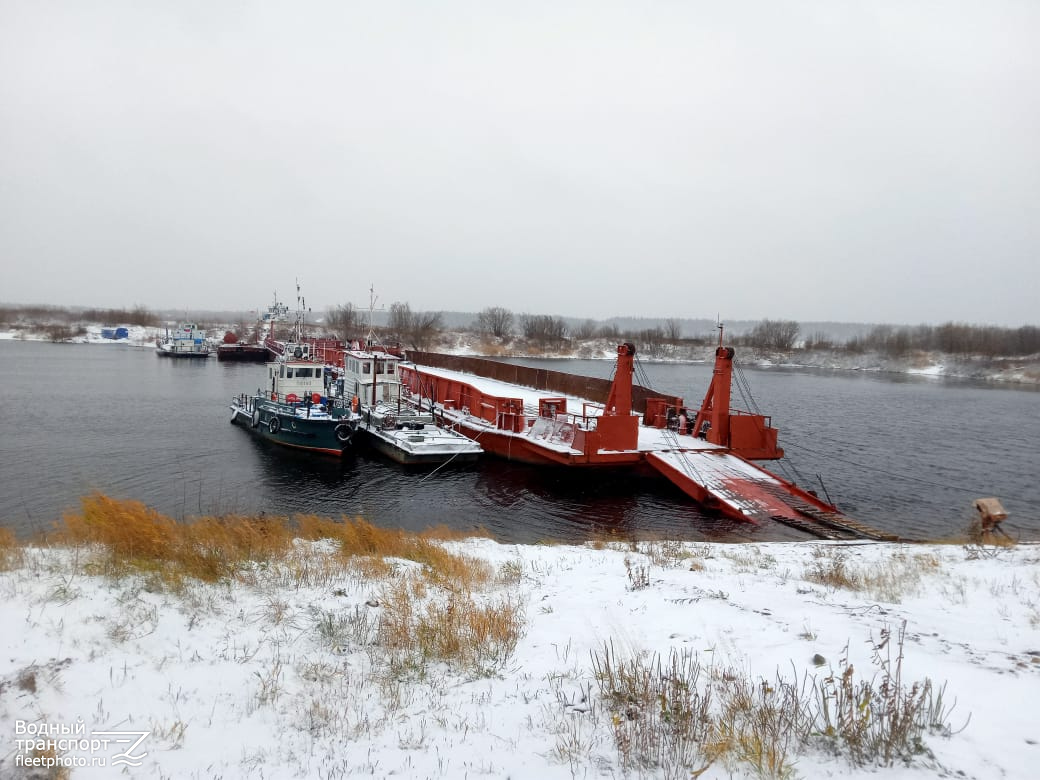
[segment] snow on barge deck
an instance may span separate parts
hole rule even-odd
[[[722,346],[721,333],[711,384],[696,416],[689,416],[681,398],[656,396],[633,382],[635,347],[629,343],[618,346],[617,368],[604,404],[574,394],[550,394],[524,385],[547,387],[540,378],[550,372],[499,363],[493,374],[511,373],[513,381],[506,382],[442,366],[485,365],[492,362],[424,353],[412,356],[416,363],[400,365],[400,380],[420,405],[430,410],[444,423],[479,442],[486,452],[526,464],[591,469],[622,469],[661,474],[707,510],[758,525],[776,521],[823,539],[868,539],[894,541],[899,537],[867,526],[841,513],[836,507],[751,461],[782,458],[784,451],[777,446],[777,431],[767,416],[729,409],[733,348]],[[561,375],[587,387],[607,381]],[[634,410],[634,395],[643,408],[642,414]]]

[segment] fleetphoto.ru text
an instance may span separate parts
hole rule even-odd
[[[31,768],[63,768],[119,766],[139,767],[148,754],[144,744],[151,731],[131,731],[93,730],[88,732],[82,719],[78,719],[74,724],[15,720],[15,766]]]

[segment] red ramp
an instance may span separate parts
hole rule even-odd
[[[758,524],[775,521],[797,528],[818,537],[832,539],[866,538],[882,540],[897,540],[896,536],[870,528],[843,515],[835,507],[732,452],[716,450],[672,450],[646,453],[647,462],[700,504],[730,517]]]

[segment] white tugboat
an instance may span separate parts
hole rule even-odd
[[[413,396],[407,388],[402,391],[399,368],[402,358],[378,347],[362,348],[356,344],[357,348],[344,350],[342,374],[336,383],[336,392],[358,415],[358,429],[366,443],[378,451],[401,464],[434,464],[467,462],[475,460],[483,451],[479,444],[454,430],[438,425],[432,413],[423,411],[420,398]]]
[[[207,358],[210,353],[210,348],[207,342],[205,331],[201,329],[194,323],[184,323],[171,330],[167,328],[165,336],[156,340],[157,355],[161,356],[183,358]]]

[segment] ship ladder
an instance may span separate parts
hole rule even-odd
[[[763,486],[766,491],[782,501],[801,517],[784,515],[774,515],[771,519],[823,539],[832,540],[846,540],[863,539],[877,541],[900,541],[898,536],[871,527],[850,518],[838,511],[821,509],[798,499],[776,485]]]
[[[834,528],[843,530],[860,538],[878,541],[894,542],[903,541],[898,535],[876,529],[846,516],[840,512],[824,510],[805,504],[799,503],[793,505],[793,508],[821,524]]]

